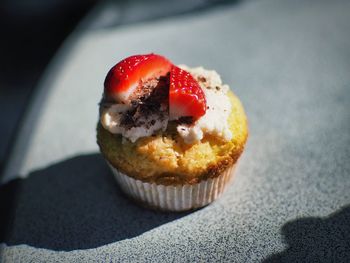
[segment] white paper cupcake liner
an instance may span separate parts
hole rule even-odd
[[[236,164],[233,165],[217,177],[202,181],[196,184],[179,185],[171,186],[162,185],[154,183],[149,183],[140,181],[126,175],[119,171],[110,164],[108,163],[115,177],[121,188],[126,194],[148,206],[158,209],[168,211],[183,211],[202,207],[212,202],[220,196],[224,191],[226,187],[232,180]]]

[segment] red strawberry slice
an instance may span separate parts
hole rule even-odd
[[[181,117],[192,117],[195,119],[197,119],[205,114],[206,110],[206,100],[205,95],[203,91],[196,80],[192,77],[190,73],[176,66],[172,66],[170,73],[169,103],[169,114],[170,120],[178,119]]]
[[[134,92],[142,81],[166,75],[171,70],[171,62],[162,56],[152,53],[145,55],[137,55],[131,56],[121,61],[111,68],[106,77],[104,84],[104,91],[106,97],[120,103],[129,104],[130,102],[129,98]]]

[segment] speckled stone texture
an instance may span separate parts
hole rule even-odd
[[[350,262],[350,105],[350,1],[296,0],[263,0],[242,2],[184,16],[118,28],[97,28],[79,31],[69,39],[50,67],[42,82],[5,175],[0,191],[1,196],[15,196],[16,200],[11,205],[3,197],[0,202],[6,210],[6,235],[1,239],[0,262],[236,262]],[[141,207],[126,199],[115,184],[107,166],[97,152],[95,141],[95,127],[103,80],[106,72],[114,63],[129,55],[151,51],[165,55],[175,62],[216,69],[242,100],[249,118],[250,136],[246,150],[240,161],[234,183],[220,199],[209,206],[194,212],[175,214],[154,212]]]

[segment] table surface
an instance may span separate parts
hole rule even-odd
[[[344,262],[350,261],[350,146],[350,1],[294,1],[264,0],[236,2],[201,12],[120,27],[106,26],[80,27],[67,41],[47,70],[23,125],[3,178],[0,194],[13,195],[15,201],[8,206],[9,199],[1,201],[7,209],[8,235],[0,241],[0,262],[86,262],[90,261],[191,262],[256,262],[295,261]],[[106,72],[115,63],[128,55],[149,52],[163,54],[175,62],[217,70],[243,102],[249,119],[250,135],[246,149],[240,160],[234,183],[220,199],[203,209],[186,213],[163,213],[151,211],[138,206],[122,195],[106,165],[99,154],[95,140],[95,127],[98,115],[98,105]],[[90,21],[108,9],[108,5],[102,5],[89,17]]]

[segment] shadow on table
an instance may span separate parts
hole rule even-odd
[[[92,248],[137,236],[156,227],[184,216],[187,213],[164,213],[152,211],[137,205],[124,196],[116,185],[113,177],[104,161],[99,154],[92,154],[78,156],[55,164],[44,169],[33,172],[25,179],[17,179],[0,187],[0,207],[2,215],[0,221],[0,242],[4,242],[10,245],[26,244],[36,247],[58,250],[68,250]]]
[[[350,262],[350,206],[347,206],[325,218],[313,217],[298,219],[287,223],[283,226],[282,231],[285,241],[288,245],[287,249],[279,253],[272,255],[264,261],[264,263],[277,262]]]

